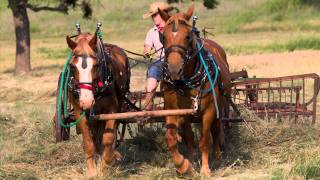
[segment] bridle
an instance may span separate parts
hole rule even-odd
[[[175,52],[179,53],[183,58],[184,59],[183,64],[189,63],[188,62],[192,59],[193,55],[193,49],[188,48],[181,45],[172,45],[164,49],[165,51],[165,62],[167,62],[168,57],[170,53]]]
[[[171,85],[171,86],[175,87],[188,84],[184,83],[190,81],[188,80],[194,81],[199,78],[200,74],[198,73],[201,66],[198,64],[195,65],[197,66],[195,71],[198,71],[190,78],[192,79],[185,80],[181,80],[184,82],[173,81],[171,80],[170,76],[170,72],[168,69],[168,57],[171,53],[175,52],[180,54],[183,59],[182,66],[182,70],[185,65],[190,63],[199,53],[202,50],[204,42],[203,39],[201,44],[202,44],[200,49],[194,49],[195,45],[200,38],[198,37],[197,32],[195,32],[193,26],[187,37],[188,39],[188,44],[187,46],[179,45],[175,44],[168,47],[164,48],[165,52],[164,63],[163,69],[164,75],[164,81]],[[173,20],[172,32],[177,32],[176,26],[174,21]],[[195,79],[195,74],[197,76]]]
[[[106,90],[111,85],[112,81],[111,75],[111,71],[108,66],[106,71],[109,74],[107,75],[102,72],[104,68],[103,65],[104,62],[95,55],[89,55],[91,56],[84,55],[80,55],[74,54],[72,59],[82,57],[83,59],[87,59],[89,57],[96,60],[98,63],[92,67],[95,68],[97,67],[97,78],[91,82],[80,82],[75,76],[74,70],[72,69],[76,68],[72,62],[72,60],[69,66],[71,73],[71,77],[69,81],[69,87],[72,93],[77,97],[79,96],[80,90],[80,89],[84,89],[89,90],[93,92],[95,96],[97,96]],[[84,62],[83,60],[81,65],[82,67],[86,66],[86,63],[82,63]]]

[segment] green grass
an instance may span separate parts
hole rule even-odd
[[[0,130],[1,128],[0,135],[0,151],[3,147],[3,142],[5,142],[7,140],[8,136],[8,131],[7,129],[16,121],[9,115],[0,113]]]
[[[257,15],[255,11],[245,11],[247,12],[242,12],[241,14],[236,16],[232,16],[228,21],[228,22],[224,28],[223,31],[225,31],[227,33],[233,33],[238,32],[240,27],[244,24],[253,22],[257,17]]]
[[[320,177],[320,159],[319,155],[313,158],[309,157],[308,158],[308,159],[301,162],[299,162],[292,168],[291,173],[293,175],[298,175],[304,178],[305,179],[316,179]]]
[[[320,48],[320,39],[316,37],[307,37],[305,38],[298,38],[294,40],[289,40],[289,41],[285,43],[273,42],[266,45],[261,45],[255,44],[234,46],[228,47],[227,45],[226,50],[227,52],[232,55],[245,54],[264,53],[283,52],[290,52],[296,50],[305,50],[310,49],[319,50]]]
[[[7,73],[1,75],[1,80],[7,78],[8,87],[0,88],[0,179],[49,179],[79,179],[84,177],[84,156],[81,143],[83,139],[72,130],[72,135],[69,141],[57,144],[54,141],[52,123],[52,118],[54,111],[54,93],[57,78],[68,52],[64,39],[65,35],[75,33],[74,23],[80,20],[83,30],[94,32],[96,21],[102,21],[105,42],[115,41],[124,45],[130,45],[131,41],[141,41],[141,49],[145,33],[151,25],[151,20],[141,20],[142,12],[146,11],[151,0],[117,1],[101,0],[102,5],[94,4],[95,12],[92,20],[82,20],[79,9],[71,10],[69,17],[59,13],[46,12],[36,13],[30,11],[32,43],[36,44],[33,48],[32,61],[35,65],[34,71],[29,76],[17,77]],[[216,10],[208,11],[196,1],[196,14],[200,17],[198,26],[216,27],[214,31],[217,35],[214,39],[221,39],[229,54],[245,54],[271,52],[282,52],[303,49],[320,49],[320,40],[318,33],[313,37],[309,33],[315,31],[320,26],[311,22],[320,16],[315,13],[316,7],[305,6],[300,10],[293,12],[294,6],[276,11],[263,0],[224,0]],[[310,126],[306,124],[296,125],[288,123],[267,122],[252,116],[258,123],[251,124],[257,133],[252,135],[243,124],[234,125],[229,132],[227,147],[219,167],[214,163],[209,164],[214,168],[213,175],[219,177],[221,173],[236,179],[241,172],[249,172],[245,177],[252,178],[257,170],[263,171],[271,179],[284,179],[297,177],[306,178],[316,178],[319,174],[319,126]],[[123,161],[111,168],[102,178],[125,179],[130,178],[169,179],[176,179],[177,175],[164,141],[164,129],[157,129],[151,128],[136,134],[133,139],[128,139],[118,148],[125,157]],[[1,56],[1,63],[14,61],[13,49],[14,49],[12,21],[11,11],[5,7],[4,3],[0,3],[0,21],[7,26],[0,26],[0,39],[4,41],[0,46],[7,47],[7,41],[12,48],[5,48],[5,53],[10,50],[11,56]],[[293,36],[289,35],[282,38],[273,37],[260,44],[261,37],[268,36],[264,32],[277,33],[276,30],[283,34],[300,31]],[[195,169],[199,172],[200,157],[197,151]],[[257,69],[256,65],[250,65],[248,69]],[[145,72],[145,67],[138,67],[141,71]],[[183,142],[179,146],[184,153]],[[187,5],[180,7],[185,11]],[[225,32],[234,33],[236,34],[225,34]],[[267,1],[275,3],[279,1]],[[196,174],[195,178],[201,178]]]
[[[55,48],[56,49],[50,48],[42,47],[37,49],[37,53],[41,55],[42,56],[44,56],[44,58],[51,59],[57,59],[66,58],[66,55],[69,53],[70,49],[68,48],[63,49],[59,49]]]
[[[32,38],[63,37],[66,35],[75,33],[74,23],[78,22],[82,25],[83,31],[87,31],[94,32],[96,24],[100,20],[103,24],[102,28],[107,40],[143,40],[147,31],[152,25],[151,19],[143,20],[142,18],[142,14],[148,11],[148,7],[152,0],[131,0],[133,1],[120,0],[115,3],[111,0],[102,0],[100,1],[93,1],[93,15],[91,20],[82,19],[82,15],[80,9],[70,10],[69,15],[65,15],[61,13],[43,11],[36,13],[28,10],[30,21],[30,27]],[[225,21],[225,17],[230,17],[237,16],[237,13],[244,11],[248,6],[255,8],[252,4],[261,4],[256,2],[256,0],[228,0],[226,1],[221,1],[217,9],[213,10],[208,10],[203,6],[201,2],[194,2],[196,6],[195,14],[199,16],[199,27],[207,26],[212,27],[216,27],[216,32],[222,32],[221,30],[225,25],[225,23],[229,24],[229,21]],[[9,9],[2,5],[0,9],[0,20],[7,25],[5,26],[0,26],[0,39],[11,39],[9,35],[14,33],[13,28],[12,15]],[[177,5],[181,11],[185,11],[187,8],[191,1],[185,1],[185,5]],[[250,15],[246,17],[250,19]]]
[[[277,168],[273,170],[269,179],[272,180],[284,180],[285,178],[284,170],[280,168]]]
[[[0,179],[17,179],[32,180],[36,180],[38,179],[37,176],[36,176],[34,171],[22,169],[21,170],[17,170],[13,172],[12,171],[10,172],[3,170],[0,168]]]
[[[227,47],[229,54],[243,54],[267,52],[278,52],[291,51],[297,49],[318,49],[318,40],[315,38],[310,40],[310,33],[314,33],[318,36],[317,32],[320,27],[320,14],[318,13],[319,7],[317,1],[308,1],[308,3],[302,5],[299,0],[272,0],[268,1],[264,0],[227,0],[221,2],[217,9],[213,10],[207,10],[203,6],[201,2],[195,2],[196,5],[195,14],[199,16],[198,27],[201,28],[205,26],[215,28],[211,31],[218,36],[239,36],[242,32],[244,36],[260,38],[266,32],[285,33],[300,32],[298,37],[293,38],[300,38],[299,42],[294,41],[288,36],[280,41],[274,37],[274,42],[264,44],[248,41],[242,38],[239,40],[242,44],[230,44],[226,39],[220,42],[223,47]],[[141,42],[141,50],[145,34],[152,25],[151,19],[143,20],[141,15],[147,10],[151,0],[131,1],[120,0],[113,4],[111,0],[103,0],[98,2],[93,1],[94,14],[91,20],[82,19],[82,15],[80,9],[70,10],[69,15],[65,15],[60,13],[43,11],[37,13],[29,11],[32,45],[36,40],[57,39],[60,44],[64,43],[64,36],[76,33],[74,24],[79,21],[83,30],[93,32],[98,21],[103,23],[103,37],[106,42],[116,43],[125,42],[129,45],[131,41],[136,42]],[[0,21],[7,25],[5,26],[0,26],[0,39],[6,41],[11,41],[14,34],[11,11],[3,3],[0,7]],[[66,51],[65,47],[59,46],[57,47],[42,47],[35,49],[42,57],[51,59],[62,58],[66,57]],[[190,1],[186,1],[185,5],[177,5],[182,11],[186,10]],[[224,33],[233,33],[227,35]],[[214,39],[217,37],[210,37]]]
[[[237,14],[226,18],[228,22],[224,27],[223,31],[228,33],[245,32],[276,31],[280,31],[285,29],[290,30],[312,30],[316,31],[319,27],[319,25],[313,25],[309,20],[316,20],[320,18],[319,9],[319,1],[308,1],[307,3],[303,3],[304,0],[269,0],[264,3],[260,6],[254,9],[249,9],[245,11],[240,12]],[[257,23],[261,23],[257,26],[253,26]],[[286,24],[286,27],[282,26],[281,24]],[[249,25],[252,24],[252,27]]]

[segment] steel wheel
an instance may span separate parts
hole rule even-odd
[[[66,122],[66,116],[63,111],[63,104],[62,102],[60,107],[58,106],[59,100],[60,88],[61,74],[60,74],[57,88],[56,93],[56,112],[54,117],[55,127],[55,134],[56,142],[59,142],[69,140],[70,136],[70,128],[66,128],[62,127],[60,120],[57,113],[58,113],[58,108],[61,108],[61,110],[60,110],[62,115],[62,119],[64,124],[66,124],[69,122]],[[63,97],[63,102],[67,97]]]

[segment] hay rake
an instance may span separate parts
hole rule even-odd
[[[233,109],[226,117],[221,117],[221,119],[224,123],[229,124],[233,122],[244,122],[243,118],[239,114],[238,106],[244,106],[253,113],[262,118],[268,118],[273,117],[278,118],[283,117],[287,117],[291,119],[296,123],[300,117],[306,117],[302,119],[311,119],[313,125],[316,121],[317,98],[320,86],[320,78],[316,73],[270,78],[249,78],[246,70],[231,73],[232,81],[232,95],[230,104]],[[164,122],[164,117],[170,115],[191,115],[195,113],[194,109],[167,110],[163,110],[163,92],[156,92],[154,100],[154,111],[139,111],[126,104],[124,104],[122,111],[123,113],[95,115],[94,119],[99,120],[103,120],[116,119],[122,126],[118,128],[118,136],[117,140],[118,144],[124,139],[126,128],[129,132],[132,136],[132,131],[128,124],[133,123],[137,123],[139,128],[141,128],[143,124],[149,123]],[[55,115],[56,141],[58,142],[69,139],[70,128],[63,128],[56,119]],[[140,91],[132,92],[128,98],[132,104],[139,108],[141,108],[145,93]],[[71,105],[69,108],[69,115],[64,115],[65,119],[64,120],[67,124],[75,121]],[[195,121],[192,123],[200,123]],[[147,119],[143,117],[148,117],[148,121]]]
[[[248,78],[247,71],[240,71],[242,72],[237,72],[238,78],[234,79],[232,89],[232,94],[233,102],[237,105],[241,105],[246,107],[260,117],[264,118],[275,117],[288,117],[296,122],[300,116],[301,117],[311,118],[313,125],[316,121],[317,97],[319,90],[320,84],[318,75],[313,73],[309,74],[296,75],[270,78]]]

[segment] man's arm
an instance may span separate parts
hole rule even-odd
[[[153,41],[152,30],[153,29],[149,30],[146,36],[144,43],[144,54],[146,54],[150,53],[153,47]]]
[[[146,43],[144,46],[144,54],[150,53],[152,49],[153,48],[148,45]]]

